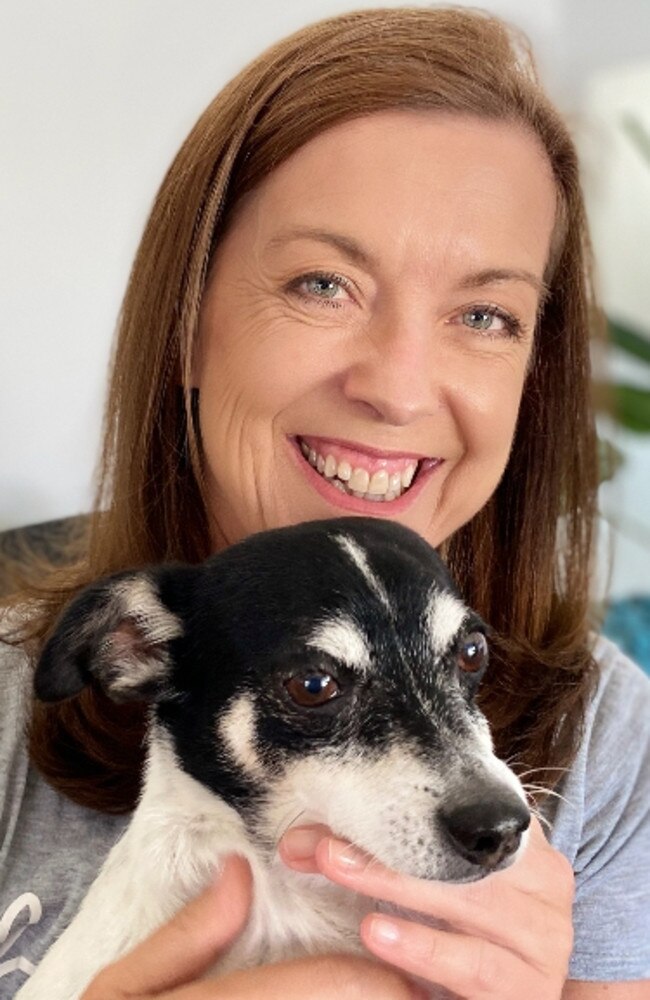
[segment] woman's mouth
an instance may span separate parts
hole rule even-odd
[[[421,473],[440,464],[441,459],[382,453],[369,449],[361,451],[354,447],[325,439],[303,436],[296,439],[303,457],[320,477],[341,493],[358,500],[379,503],[396,501],[411,489]]]

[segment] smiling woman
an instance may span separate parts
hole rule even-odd
[[[486,504],[503,475],[512,443],[525,376],[528,369],[556,211],[556,191],[550,166],[538,139],[520,126],[416,111],[385,111],[332,127],[300,148],[244,199],[214,257],[201,310],[195,381],[215,547],[231,543],[256,530],[330,515],[335,511],[394,517],[439,546]]]
[[[37,653],[62,609],[84,585],[109,573],[171,559],[196,563],[258,531],[345,514],[395,520],[440,549],[467,603],[490,625],[490,666],[479,697],[500,755],[521,775],[552,840],[533,822],[529,846],[516,864],[473,887],[430,883],[383,868],[321,828],[289,831],[278,847],[285,863],[425,916],[422,922],[369,914],[359,929],[365,946],[387,966],[338,957],[267,966],[212,984],[201,977],[240,931],[248,911],[250,887],[240,865],[227,866],[222,882],[95,980],[83,997],[189,997],[412,996],[413,978],[468,1000],[505,1000],[648,996],[650,898],[638,879],[650,851],[650,688],[633,665],[589,630],[598,455],[590,396],[590,335],[596,313],[590,283],[590,258],[576,153],[566,126],[541,90],[526,45],[498,20],[476,12],[437,8],[365,10],[311,25],[263,54],[218,95],[191,132],[164,180],[145,230],[124,301],[108,402],[101,479],[85,559],[18,597],[22,639]],[[8,877],[11,903],[32,871],[29,843],[45,851],[43,882],[52,922],[35,942],[34,959],[61,933],[90,882],[139,793],[144,712],[138,705],[114,705],[92,686],[63,704],[33,706],[30,733],[30,775],[6,824],[17,859]],[[64,892],[49,869],[56,816],[77,881]],[[297,699],[326,697],[329,673],[289,691]],[[8,759],[21,744],[22,720],[17,713]],[[251,713],[234,720],[252,732]]]

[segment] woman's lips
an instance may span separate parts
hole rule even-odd
[[[317,491],[330,503],[352,512],[367,514],[382,514],[386,504],[390,504],[390,514],[397,514],[407,509],[443,460],[410,453],[402,454],[357,446],[353,443],[306,435],[292,439],[294,453],[305,475]]]

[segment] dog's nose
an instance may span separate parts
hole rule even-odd
[[[456,851],[464,858],[473,864],[491,870],[515,852],[519,846],[523,832],[529,827],[530,813],[524,802],[515,795],[511,797],[467,802],[440,812],[440,819],[444,830]]]

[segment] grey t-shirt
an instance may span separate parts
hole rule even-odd
[[[650,978],[650,691],[650,680],[610,643],[601,639],[595,647],[602,677],[589,711],[584,739],[576,761],[559,788],[562,798],[555,801],[551,840],[570,860],[576,873],[575,942],[570,971],[570,978],[611,981]],[[129,819],[110,817],[77,806],[50,788],[27,762],[23,726],[29,707],[30,669],[21,653],[0,644],[0,1000],[12,998],[50,945],[70,921],[111,846]]]

